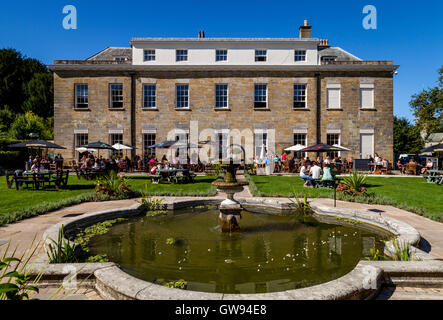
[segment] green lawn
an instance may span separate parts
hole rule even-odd
[[[76,176],[70,175],[67,188],[57,190],[53,188],[41,190],[36,190],[21,188],[17,191],[14,187],[8,190],[5,177],[1,177],[0,190],[0,225],[23,219],[27,217],[52,211],[63,207],[90,200],[88,195],[91,195],[95,188],[94,181],[79,180]],[[174,184],[164,183],[156,185],[151,183],[147,177],[137,176],[132,177],[128,177],[128,181],[134,191],[139,191],[144,192],[146,182],[148,185],[148,192],[153,195],[178,196],[210,196],[216,194],[216,188],[211,185],[211,182],[215,180],[215,177],[205,176],[197,176],[194,184]]]
[[[367,184],[368,192],[376,194],[393,201],[396,206],[421,213],[420,210],[426,216],[439,221],[443,219],[443,186],[427,183],[423,178],[416,178],[392,177],[388,178],[382,177],[367,177]],[[287,197],[292,195],[293,187],[296,193],[306,193],[308,197],[331,197],[333,193],[332,189],[310,188],[303,187],[303,180],[296,176],[289,177],[287,176],[251,176],[255,184],[257,191],[256,195],[264,196]]]

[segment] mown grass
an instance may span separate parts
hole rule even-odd
[[[66,188],[60,189],[51,188],[40,190],[21,188],[17,191],[14,186],[8,190],[5,177],[2,177],[0,185],[0,225],[15,222],[33,216],[42,214],[69,206],[94,200],[93,194],[95,186],[95,181],[80,180],[75,176],[69,176],[68,184]],[[164,183],[156,185],[151,183],[147,177],[139,176],[128,177],[128,181],[132,189],[141,195],[145,190],[145,184],[148,184],[148,192],[154,196],[212,196],[216,194],[216,188],[210,184],[216,178],[211,176],[199,176],[195,178],[195,183],[191,184],[180,184]]]
[[[339,193],[337,198],[342,200],[367,203],[391,205],[426,216],[437,221],[443,221],[443,186],[427,183],[423,178],[393,177],[368,177],[366,183],[368,193],[375,195],[369,198],[363,197],[354,198],[345,196]],[[249,187],[254,196],[285,197],[292,196],[293,190],[299,195],[305,194],[309,197],[314,198],[322,197],[329,198],[333,197],[333,189],[311,188],[307,188],[303,186],[303,180],[297,176],[249,176],[247,180],[254,182]]]

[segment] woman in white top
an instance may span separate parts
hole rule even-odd
[[[428,170],[432,170],[433,166],[433,164],[432,160],[428,158],[426,165],[426,167],[423,167],[421,170],[421,174],[426,174]]]

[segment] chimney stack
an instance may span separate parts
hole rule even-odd
[[[198,38],[205,38],[205,34],[203,30],[199,30],[198,33]]]
[[[304,25],[299,27],[299,37],[300,39],[304,39],[311,38],[311,29],[312,27],[308,25],[308,20],[304,20]]]

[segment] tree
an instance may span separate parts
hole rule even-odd
[[[24,100],[24,97],[22,93],[22,88],[24,80],[23,67],[23,57],[20,53],[12,49],[2,49],[0,52],[0,106],[8,105],[14,113],[21,113],[21,106]]]
[[[42,117],[51,117],[53,114],[53,93],[52,95],[53,87],[53,81],[51,73],[35,73],[29,82],[24,84],[24,92],[27,98],[22,105],[22,110],[26,112],[31,111],[36,114]]]
[[[7,132],[15,118],[15,115],[7,105],[6,105],[1,109],[0,110],[0,132]]]
[[[431,133],[443,132],[443,65],[439,71],[439,78],[437,84],[434,88],[430,88],[412,96],[412,100],[410,102],[410,106],[416,119],[416,125],[418,126],[419,130],[425,132],[425,141]]]
[[[21,53],[13,49],[0,49],[0,106],[8,105],[14,114],[20,114],[28,111],[32,111],[36,114],[43,117],[48,117],[53,115],[53,83],[52,74],[44,64],[35,59],[29,58],[24,58]]]
[[[10,128],[9,133],[10,137],[17,139],[25,140],[29,139],[29,134],[33,133],[38,135],[40,139],[44,139],[48,140],[53,138],[52,127],[52,118],[44,119],[34,114],[33,112],[29,111],[28,113],[22,114],[17,115],[15,119]]]
[[[413,125],[405,118],[398,118],[394,116],[394,154],[418,154],[422,148],[423,148],[424,144],[421,138],[419,126]]]

